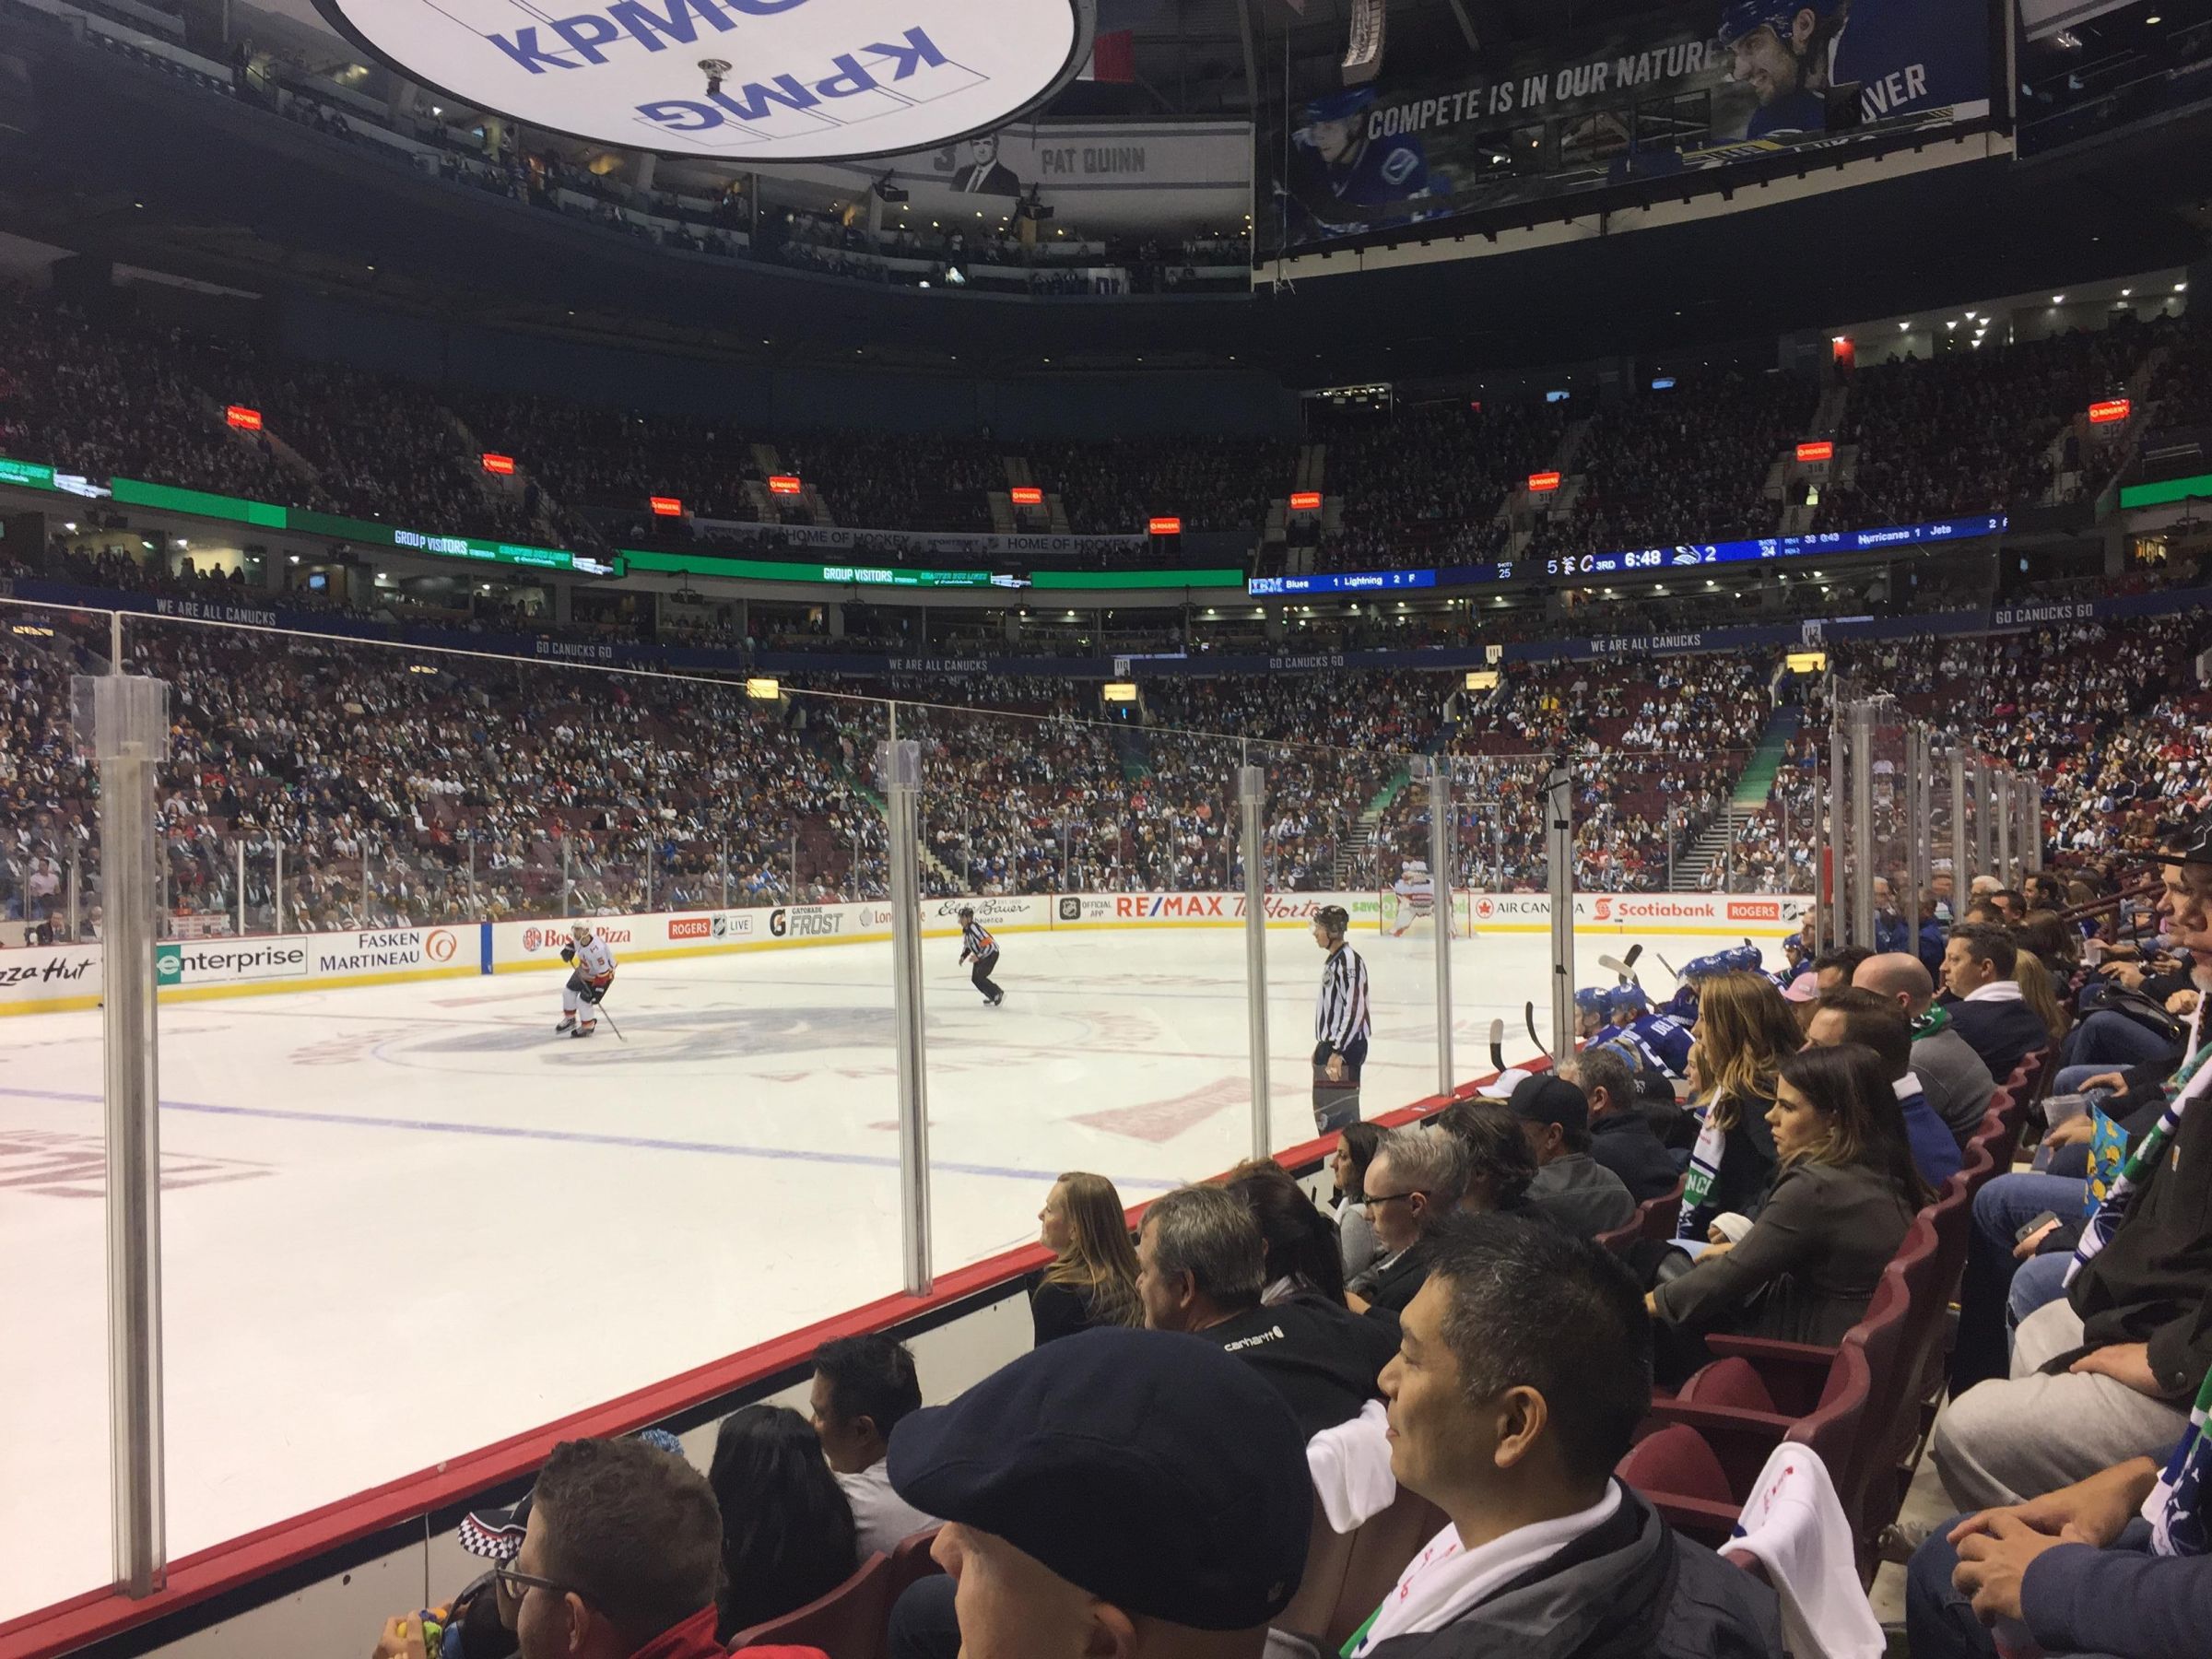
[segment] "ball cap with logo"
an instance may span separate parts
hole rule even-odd
[[[1312,1496],[1302,1434],[1282,1395],[1253,1368],[1200,1337],[1159,1332],[1101,1328],[1055,1341],[1009,1364],[947,1406],[911,1413],[894,1430],[888,1456],[890,1483],[902,1500],[926,1513],[998,1536],[1077,1586],[1129,1612],[1202,1630],[1244,1630],[1265,1624],[1289,1605],[1306,1563]]]

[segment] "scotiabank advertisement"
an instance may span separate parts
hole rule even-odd
[[[1781,936],[1796,932],[1812,904],[1810,896],[1667,893],[1577,893],[1574,903],[1574,921],[1577,931],[1622,934],[1725,934],[1736,936]],[[1503,933],[1549,930],[1552,905],[1548,894],[1468,894],[1468,912],[1477,934],[1486,928]]]

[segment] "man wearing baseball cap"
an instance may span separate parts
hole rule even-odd
[[[893,1488],[912,1506],[946,1520],[932,1552],[956,1582],[956,1605],[963,1659],[1038,1659],[1055,1654],[1112,1654],[1116,1659],[1259,1659],[1270,1620],[1288,1605],[1304,1569],[1313,1499],[1302,1433],[1280,1394],[1253,1369],[1200,1336],[1103,1327],[1051,1344],[1014,1361],[948,1405],[905,1417],[892,1434],[888,1460]]]
[[[1527,1209],[1579,1238],[1590,1239],[1625,1225],[1636,1214],[1636,1202],[1619,1177],[1593,1158],[1588,1102],[1580,1086],[1561,1077],[1547,1073],[1527,1077],[1514,1089],[1508,1104],[1540,1167],[1527,1194]]]

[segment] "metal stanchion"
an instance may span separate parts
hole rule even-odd
[[[920,743],[912,739],[878,745],[878,780],[886,803],[889,845],[903,1258],[906,1293],[923,1297],[932,1289],[931,1246],[921,902],[916,812],[920,783]]]
[[[2013,779],[2009,769],[1998,768],[1992,772],[1992,794],[1998,809],[1994,814],[1994,858],[2000,884],[2007,889],[2020,886],[2013,861]]]
[[[1430,862],[1434,888],[1435,983],[1437,1020],[1438,1094],[1449,1096],[1455,1086],[1453,1050],[1452,974],[1453,917],[1453,866],[1452,803],[1449,761],[1443,756],[1430,757]]]
[[[156,678],[114,674],[75,677],[73,688],[79,747],[98,756],[105,905],[102,931],[111,1467],[114,1584],[124,1594],[141,1598],[163,1587],[166,1572],[161,1322],[159,1094],[152,830],[156,769],[168,757],[168,687]]]
[[[1253,1159],[1265,1159],[1272,1155],[1271,1089],[1267,998],[1265,820],[1266,776],[1265,766],[1246,764],[1239,771],[1240,832],[1243,847],[1247,985],[1249,1067],[1251,1082],[1251,1147]]]
[[[273,842],[273,872],[272,891],[273,932],[280,936],[285,931],[283,888],[283,871],[284,856],[281,842]]]
[[[1550,769],[1546,786],[1545,809],[1551,914],[1551,1053],[1557,1061],[1574,1053],[1576,1025],[1573,1011],[1575,850],[1571,812],[1572,777],[1571,767],[1557,763]]]
[[[1830,923],[1829,933],[1831,947],[1845,947],[1852,942],[1851,919],[1847,907],[1852,880],[1848,866],[1852,845],[1842,831],[1849,806],[1846,722],[1842,705],[1831,700],[1830,710],[1829,787],[1830,875]]]
[[[241,937],[248,933],[247,917],[247,855],[245,843],[242,838],[236,842],[236,858],[235,933]]]
[[[1851,865],[1848,889],[1850,932],[1845,942],[1872,949],[1877,939],[1873,887],[1876,871],[1873,834],[1873,752],[1877,708],[1872,701],[1857,701],[1851,706],[1848,718],[1850,735]]]
[[[1903,910],[1908,922],[1911,948],[1916,948],[1923,919],[1922,902],[1930,884],[1932,858],[1929,798],[1931,757],[1927,731],[1916,724],[1908,727],[1905,791],[1908,893],[1904,897]]]

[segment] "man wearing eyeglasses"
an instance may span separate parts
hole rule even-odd
[[[1456,1208],[1467,1182],[1465,1159],[1454,1138],[1426,1127],[1409,1125],[1386,1132],[1371,1164],[1364,1183],[1366,1210],[1384,1254],[1347,1286],[1356,1311],[1395,1316],[1410,1302],[1425,1281],[1433,1253],[1427,1235]]]
[[[716,1591],[723,1546],[720,1513],[707,1479],[682,1458],[636,1440],[583,1440],[559,1444],[538,1476],[520,1550],[494,1573],[501,1621],[515,1632],[520,1659],[707,1659],[725,1652],[716,1641]],[[425,1653],[418,1619],[388,1623],[377,1659],[415,1659]]]

